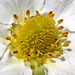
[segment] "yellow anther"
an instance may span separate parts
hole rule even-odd
[[[24,55],[26,53],[23,49],[22,54]]]
[[[26,16],[27,14],[29,17],[30,13],[30,10],[27,10],[26,12]]]
[[[40,63],[43,64],[44,64],[44,60],[40,60]]]
[[[17,20],[19,18],[18,15],[14,14],[13,17]]]
[[[59,55],[65,54],[61,51],[60,50]]]
[[[12,52],[15,54],[17,54],[19,52],[16,50]]]
[[[48,14],[49,17],[53,12],[51,10]]]
[[[28,61],[31,59],[29,55],[26,59]]]
[[[25,23],[27,21],[27,17],[25,17],[24,20]]]
[[[10,37],[6,37],[6,40],[11,40],[11,38]]]
[[[57,47],[57,44],[51,44],[52,47]]]
[[[30,53],[34,53],[34,50],[32,49],[30,49]]]
[[[48,57],[52,57],[53,55],[53,53],[49,52],[47,54]]]
[[[44,54],[42,52],[38,50],[38,52],[41,56],[42,55]]]
[[[17,35],[15,34],[11,35],[15,38],[17,38]]]
[[[62,32],[62,37],[67,37],[68,33],[69,32]]]
[[[58,24],[62,23],[63,21],[63,19],[59,19],[61,20],[58,20]]]
[[[56,29],[60,30],[64,28],[65,27],[61,26]]]
[[[40,15],[40,14],[37,10],[36,13],[39,17]]]
[[[54,16],[53,12],[52,14],[49,15],[52,19]]]
[[[67,47],[68,45],[69,47],[69,43],[64,43],[63,46]]]

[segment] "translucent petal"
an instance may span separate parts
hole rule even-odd
[[[13,14],[17,14],[19,17],[20,22],[23,22],[23,20],[26,15],[25,14],[26,10],[30,9],[29,10],[31,11],[31,15],[34,14],[32,15],[36,14],[34,13],[37,9],[39,11],[41,8],[44,2],[44,0],[39,1],[37,0],[0,0],[0,22],[5,23],[10,23],[14,21],[12,21],[13,19]]]
[[[72,0],[68,6],[66,7],[65,8],[62,12],[58,15],[56,20],[58,20],[62,18],[63,19],[64,19],[63,23],[60,25],[62,25],[68,28],[69,30],[74,31],[75,31],[75,0]],[[64,7],[64,4],[63,5]]]
[[[14,57],[9,57],[9,59],[5,62],[1,64],[0,65],[0,75],[32,75],[32,72],[30,68],[26,67],[25,66],[23,62],[24,61],[19,60]]]
[[[48,63],[49,64],[45,65],[48,69],[48,73],[49,71],[48,75],[75,75],[75,67],[68,62],[67,60],[63,61],[62,61],[59,59],[53,59],[57,62],[53,63],[48,61]]]

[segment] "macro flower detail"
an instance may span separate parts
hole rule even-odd
[[[42,10],[44,10],[45,4],[46,1],[44,0],[45,1],[41,0],[43,1],[41,8],[39,12],[38,9],[34,10],[33,11],[35,15],[32,15],[32,10],[28,9],[27,8],[24,12],[23,10],[23,14],[21,13],[17,14],[18,13],[14,13],[12,14],[13,18],[14,21],[10,24],[1,23],[1,25],[4,24],[10,28],[7,27],[6,32],[8,33],[4,36],[2,38],[0,34],[0,36],[2,40],[0,41],[6,42],[6,48],[1,57],[0,56],[1,63],[0,61],[1,65],[9,64],[7,65],[12,64],[10,65],[15,64],[12,66],[22,66],[19,69],[18,74],[23,75],[25,75],[24,71],[25,67],[28,67],[31,71],[32,72],[31,75],[69,75],[73,75],[75,74],[73,70],[74,70],[75,70],[74,64],[71,64],[74,62],[70,62],[70,59],[71,55],[68,59],[69,52],[70,54],[72,51],[73,50],[68,50],[70,46],[69,44],[71,44],[71,40],[68,40],[69,34],[74,33],[75,33],[74,31],[70,31],[68,27],[67,29],[64,24],[63,24],[65,20],[64,18],[61,18],[56,21],[55,16],[58,15],[53,12],[55,11],[50,11],[42,13],[40,11]],[[6,67],[3,71],[2,67],[0,73],[2,73],[8,70],[12,68],[12,67],[8,66],[8,69]],[[8,57],[7,60],[4,60],[5,57]],[[66,68],[63,68],[62,66],[63,64]],[[6,2],[9,4],[11,4],[8,1]],[[60,69],[61,74],[60,72],[59,74],[59,70]],[[23,16],[24,13],[26,15],[24,16]],[[3,74],[1,75],[5,75],[7,74]],[[73,52],[74,54],[75,54],[75,52]],[[8,55],[5,54],[8,53]],[[71,72],[70,72],[71,70],[73,71]],[[22,11],[21,8],[20,10]],[[55,68],[60,68],[58,69]],[[21,74],[19,73],[22,72]],[[18,14],[22,14],[20,15]],[[68,69],[66,69],[67,67]],[[69,72],[65,72],[67,71]],[[17,75],[16,73],[15,75]],[[15,69],[14,67],[13,68]]]

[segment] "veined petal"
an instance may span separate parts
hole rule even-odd
[[[51,1],[53,0],[45,0],[45,3],[42,9],[41,8],[41,13],[46,13],[50,11],[53,11],[55,15],[56,18],[59,14],[61,14],[62,11],[69,5],[72,0],[57,0],[59,1],[55,0]]]
[[[5,63],[0,64],[0,74],[3,75],[11,75],[9,74],[14,75],[32,75],[32,72],[30,68],[26,68],[22,60],[19,60],[14,57],[9,58]]]
[[[37,0],[0,0],[0,22],[5,23],[9,23],[10,21],[13,22],[10,20],[13,20],[13,14],[17,14],[19,17],[20,22],[23,22],[23,20],[26,15],[25,13],[27,12],[25,11],[29,9],[31,11],[31,15],[32,15],[36,14],[34,13],[37,9],[39,11],[41,8],[44,2],[44,0],[39,1]]]
[[[7,40],[6,41],[6,37],[10,36],[10,31],[8,29],[11,27],[8,25],[4,25],[0,24],[0,58],[2,56],[6,49],[8,44],[11,42]]]
[[[74,11],[75,7],[75,0],[71,0],[71,1],[67,7],[65,7],[65,8],[58,16],[56,20],[58,20],[62,18],[64,20],[62,24],[60,24],[68,28],[69,30],[74,31],[75,31],[75,9]],[[63,4],[63,6],[64,6],[64,5]]]
[[[47,65],[45,65],[48,69],[49,72],[48,75],[75,75],[75,70],[74,72],[75,68],[75,67],[70,64],[67,60],[63,61],[62,61],[58,59],[53,59],[57,62],[53,63],[52,64],[49,60]]]
[[[75,66],[75,40],[74,36],[75,38],[75,34],[71,34],[71,35],[68,40],[72,41],[71,42],[68,49],[70,51],[65,51],[65,53],[69,62]]]
[[[3,44],[7,45],[11,42],[5,39],[5,38],[11,35],[10,32],[9,27],[10,29],[11,25],[4,25],[0,24],[0,43]]]

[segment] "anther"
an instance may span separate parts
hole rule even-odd
[[[39,17],[40,15],[40,14],[37,10],[36,13]]]
[[[59,55],[65,54],[61,51],[60,50]]]
[[[56,29],[60,30],[64,28],[65,27],[61,26]]]
[[[53,12],[51,10],[48,14],[49,17]]]
[[[52,47],[57,47],[57,44],[51,44]]]
[[[61,20],[58,20],[58,24],[62,23],[63,21],[63,19],[59,19]]]
[[[42,55],[44,54],[42,52],[38,50],[38,52],[41,56]]]
[[[17,38],[17,35],[15,34],[11,35],[15,38]]]
[[[49,15],[52,19],[54,16],[53,12],[52,14]]]
[[[43,64],[44,64],[44,60],[40,60],[40,63]]]
[[[30,16],[30,10],[27,10],[26,13],[26,15]]]
[[[11,38],[10,37],[6,37],[6,40],[11,40]]]
[[[69,43],[64,43],[63,46],[67,47],[68,45],[69,47]]]
[[[24,20],[25,23],[27,21],[27,17],[25,17]]]
[[[17,54],[19,52],[16,50],[12,52],[15,54]]]
[[[14,14],[13,17],[17,20],[19,18],[18,15]]]
[[[32,49],[30,49],[30,53],[34,53],[34,50]]]
[[[23,56],[26,52],[24,51],[22,51]]]
[[[53,53],[49,52],[47,54],[48,57],[52,57],[53,55]]]
[[[29,55],[26,59],[28,61],[31,59]]]
[[[68,33],[69,32],[62,32],[62,37],[67,37]]]

